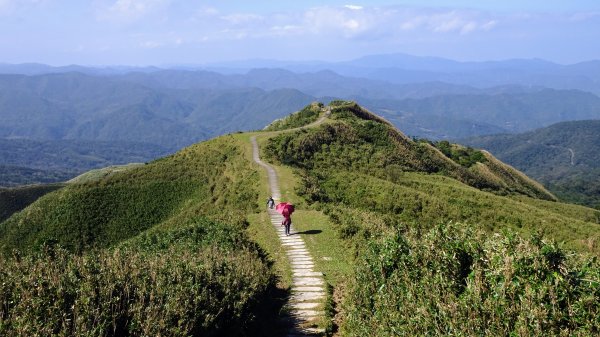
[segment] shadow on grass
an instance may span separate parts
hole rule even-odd
[[[305,231],[292,233],[291,235],[313,235],[322,233],[322,230],[307,230]]]
[[[255,317],[246,329],[245,333],[235,334],[225,334],[222,336],[241,336],[254,337],[265,336],[282,337],[287,336],[293,323],[283,319],[281,315],[285,316],[285,310],[284,306],[291,294],[289,289],[283,289],[272,285],[268,291],[265,299],[256,305]]]

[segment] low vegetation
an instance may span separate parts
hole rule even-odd
[[[489,236],[479,231],[473,232],[458,224],[437,226],[427,231],[413,227],[407,230],[391,228],[384,234],[372,237],[363,247],[363,256],[358,262],[357,271],[343,304],[342,334],[352,336],[432,335],[447,336],[592,336],[600,334],[600,267],[595,261],[581,261],[538,236],[525,240],[511,234]]]
[[[225,225],[198,218],[192,224],[177,229],[143,234],[133,240],[112,249],[86,252],[82,255],[74,255],[61,248],[47,247],[35,254],[0,260],[0,335],[39,336],[55,335],[90,336],[156,335],[183,336],[238,335],[251,328],[260,304],[265,300],[274,279],[268,267],[257,255],[257,249],[236,231]]]

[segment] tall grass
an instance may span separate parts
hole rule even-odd
[[[209,336],[215,334],[237,335],[251,326],[257,306],[263,302],[274,281],[273,275],[254,247],[224,225],[198,219],[196,224],[188,227],[145,235],[118,248],[88,252],[82,255],[74,255],[61,248],[49,247],[35,254],[0,260],[0,336],[44,336],[53,335],[76,336],[121,336],[125,335],[166,336]]]
[[[359,262],[356,279],[352,283],[343,304],[342,334],[349,336],[414,336],[418,335],[487,336],[593,336],[600,334],[600,269],[596,261],[581,261],[538,236],[526,241],[512,234],[489,236],[466,230],[461,225],[437,226],[422,233],[414,227],[405,233],[389,233],[371,242],[365,247],[363,259]]]

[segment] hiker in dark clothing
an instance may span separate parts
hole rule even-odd
[[[267,206],[271,209],[275,208],[274,207],[274,203],[275,205],[274,199],[270,196],[268,200],[267,201]]]

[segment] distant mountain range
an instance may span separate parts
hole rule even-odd
[[[0,73],[7,73],[32,75],[50,73],[75,71],[95,75],[114,75],[134,72],[151,73],[166,69],[177,70],[207,70],[230,74],[234,73],[243,74],[253,69],[268,68],[276,68],[288,70],[297,73],[311,73],[328,70],[344,76],[382,81],[399,84],[438,82],[482,88],[507,85],[540,86],[557,89],[576,89],[600,94],[600,60],[594,60],[567,65],[559,64],[540,59],[515,59],[495,61],[471,62],[463,62],[437,57],[423,57],[399,53],[379,55],[368,55],[354,60],[338,62],[310,61],[245,60],[197,65],[186,65],[162,67],[133,67],[123,66],[101,67],[86,67],[75,65],[55,67],[39,64],[0,64]]]
[[[507,134],[486,136],[466,139],[462,143],[489,151],[500,159],[523,171],[529,176],[541,182],[559,197],[565,200],[600,208],[600,120],[589,120],[558,123],[545,128],[520,134],[512,135]]]
[[[62,141],[66,147],[81,146],[83,152],[90,147],[77,142],[86,141],[102,150],[133,143],[142,143],[155,150],[130,153],[129,160],[141,157],[145,161],[196,142],[227,133],[260,129],[273,120],[284,116],[316,100],[327,102],[334,99],[354,100],[387,119],[407,135],[435,140],[456,139],[493,134],[522,132],[565,121],[593,119],[600,119],[600,85],[600,62],[593,61],[570,65],[561,65],[537,59],[484,62],[460,62],[439,58],[393,54],[368,56],[345,62],[288,62],[257,60],[212,64],[203,66],[143,67],[114,66],[110,67],[90,67],[75,65],[56,67],[40,64],[0,64],[0,139],[45,141]],[[48,158],[34,154],[19,163],[0,161],[6,172],[22,172],[27,178],[49,175],[52,181],[98,166],[100,162],[107,165],[121,164],[124,160],[83,160],[75,154],[74,161],[87,164],[74,168],[37,166],[35,158]],[[8,153],[3,158],[18,158],[18,154]],[[8,185],[7,174],[1,184]],[[16,147],[7,146],[5,152]]]

